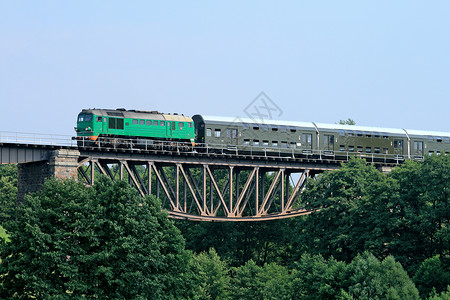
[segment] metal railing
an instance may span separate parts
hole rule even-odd
[[[387,154],[375,153],[366,153],[326,150],[318,150],[298,148],[283,148],[262,146],[246,145],[208,144],[196,144],[194,146],[189,142],[183,142],[141,139],[113,138],[105,137],[101,137],[94,141],[87,139],[76,139],[69,135],[28,133],[0,131],[0,143],[30,144],[60,146],[80,147],[92,149],[105,150],[154,151],[175,153],[186,152],[199,153],[211,155],[224,155],[262,157],[266,158],[270,157],[300,159],[331,160],[340,160],[345,161],[350,159],[350,157],[360,157],[372,163],[394,163],[399,164],[408,158],[406,155]],[[424,157],[412,157],[416,160],[420,160]]]
[[[3,143],[31,144],[38,145],[66,146],[77,146],[76,141],[72,140],[72,136],[68,135],[50,134],[25,133],[21,132],[12,132],[0,131],[0,142]]]

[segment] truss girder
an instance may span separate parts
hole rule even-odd
[[[298,200],[308,177],[331,168],[304,166],[292,166],[272,164],[248,164],[211,161],[211,163],[194,161],[174,161],[151,159],[129,159],[94,157],[81,157],[78,166],[79,180],[89,185],[94,185],[96,175],[102,174],[114,180],[126,180],[135,187],[140,196],[155,195],[160,198],[164,209],[168,211],[170,217],[195,220],[218,221],[252,221],[278,219],[296,216],[311,213],[299,207]]]

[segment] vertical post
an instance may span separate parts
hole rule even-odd
[[[259,209],[259,167],[257,167],[256,170],[256,175],[255,173],[256,179],[255,196],[255,208],[258,216],[260,214]]]
[[[121,160],[119,163],[119,172],[120,170],[119,174],[120,180],[123,180],[123,163]]]
[[[94,185],[94,177],[95,171],[94,173],[95,169],[95,161],[93,160],[90,161],[91,171],[91,184]]]
[[[203,211],[207,211],[206,207],[207,193],[206,188],[207,190],[206,181],[206,165],[203,165],[203,197]]]
[[[148,162],[147,166],[148,176],[148,194],[151,195],[152,193],[152,167],[153,163],[152,162]]]
[[[176,196],[175,194],[176,200],[176,208],[178,209],[180,208],[179,197],[179,170],[180,166],[178,163],[176,166]]]
[[[233,168],[235,167],[231,166],[230,165],[229,176],[229,211],[232,212],[233,212]]]
[[[184,212],[187,213],[187,186],[186,179],[183,180],[184,186],[183,196],[184,198]]]
[[[283,210],[285,199],[285,171],[283,168],[281,171],[281,206]]]

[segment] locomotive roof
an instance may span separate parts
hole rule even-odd
[[[192,122],[192,119],[190,117],[179,115],[164,114],[157,111],[143,111],[139,110],[111,109],[97,109],[83,109],[81,113],[91,113],[95,115],[101,116],[118,117],[130,118],[143,119],[162,120],[173,121]]]

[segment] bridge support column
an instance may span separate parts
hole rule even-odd
[[[42,185],[47,178],[54,177],[61,179],[67,179],[71,178],[76,179],[78,174],[77,170],[80,153],[78,150],[66,149],[61,149],[52,151],[48,161],[44,161],[18,164],[18,201],[19,203],[24,201],[24,197],[27,193],[39,191],[41,189]]]

